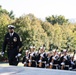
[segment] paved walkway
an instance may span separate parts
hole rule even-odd
[[[0,75],[76,75],[76,71],[64,71],[66,70],[62,71],[64,70],[60,70],[46,69],[38,68],[24,67],[16,66],[2,67],[0,65]]]
[[[3,67],[8,67],[9,65],[9,63],[1,63],[0,61],[0,66]],[[21,62],[17,65],[19,66],[23,66],[23,64]]]

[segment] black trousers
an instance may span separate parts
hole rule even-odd
[[[31,62],[31,67],[36,67],[36,62],[34,61]]]
[[[10,50],[7,52],[8,57],[9,65],[12,65],[17,66],[19,62],[19,58],[14,57],[18,54],[14,51]]]
[[[17,66],[19,62],[19,58],[8,58],[9,62],[9,65]]]

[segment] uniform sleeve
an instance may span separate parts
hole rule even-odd
[[[24,63],[26,59],[25,60],[25,56],[24,55],[22,62],[23,63]]]
[[[5,52],[6,46],[7,45],[6,36],[5,36],[2,48],[2,52]]]
[[[18,35],[18,47],[19,53],[22,53],[22,41],[20,41],[20,37]]]

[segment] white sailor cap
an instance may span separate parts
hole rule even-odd
[[[14,29],[16,27],[13,25],[8,25],[8,29]]]
[[[61,54],[61,52],[58,52],[58,54]]]
[[[35,48],[35,46],[32,47]]]
[[[50,54],[50,52],[46,52],[46,54]]]
[[[30,51],[28,50],[25,51],[26,53]]]
[[[65,50],[64,48],[63,52],[67,52],[66,48]]]
[[[70,54],[70,57],[73,57],[73,54]]]
[[[56,52],[56,49],[53,49],[53,52]]]
[[[40,48],[41,49],[43,49],[42,45]]]
[[[33,48],[33,46],[30,46],[30,48]]]

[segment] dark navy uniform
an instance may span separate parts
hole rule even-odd
[[[26,54],[23,58],[22,63],[25,64],[23,65],[28,67],[29,60],[29,56],[26,56]]]
[[[64,64],[63,63],[64,67],[63,69],[65,70],[69,70],[70,65],[71,63],[68,56],[62,56],[61,58],[62,64],[61,62],[61,67],[63,62]]]
[[[52,57],[54,56],[49,56],[51,57],[47,57],[47,62],[49,68],[50,66],[50,62],[52,61]]]
[[[46,53],[40,53],[39,56],[39,61],[38,61],[40,65],[41,62],[41,66],[38,67],[45,68],[47,60],[47,56]]]
[[[12,36],[10,36],[10,33],[7,33],[5,36],[3,46],[2,52],[3,51],[4,53],[7,45],[7,52],[9,63],[9,65],[18,65],[18,61],[19,63],[18,59],[20,58],[16,58],[16,55],[18,55],[19,51],[20,46],[21,48],[20,43],[20,39],[18,34],[14,32]]]
[[[31,67],[36,67],[36,55],[33,51],[30,55],[31,65]],[[29,62],[30,62],[30,61],[29,60]]]

